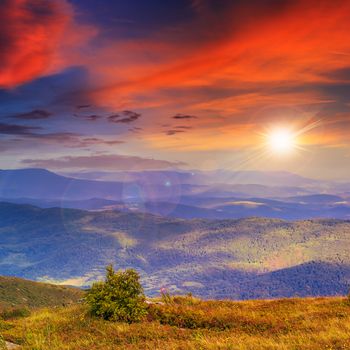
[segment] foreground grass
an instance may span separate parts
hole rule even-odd
[[[173,350],[227,349],[236,350],[256,349],[267,350],[280,349],[289,350],[306,349],[310,350],[331,349],[337,350],[350,349],[350,304],[346,298],[285,299],[272,301],[249,301],[241,302],[219,301],[198,301],[194,299],[180,298],[172,305],[151,305],[148,319],[140,323],[132,324],[114,323],[94,318],[89,315],[85,305],[77,305],[52,309],[44,309],[33,312],[29,317],[0,322],[2,333],[5,339],[22,345],[22,349],[41,350],[87,349],[104,350],[114,349]]]

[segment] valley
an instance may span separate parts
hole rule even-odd
[[[347,294],[349,289],[350,273],[350,221],[326,219],[295,221],[286,221],[278,219],[252,218],[228,220],[186,219],[166,218],[145,213],[131,213],[112,210],[106,211],[86,211],[74,209],[51,208],[45,209],[23,204],[0,203],[0,274],[18,276],[36,280],[79,286],[85,286],[104,275],[104,267],[111,262],[117,268],[134,267],[140,272],[146,295],[156,295],[161,287],[166,286],[173,293],[179,294],[190,292],[205,298],[225,298],[238,299]]]

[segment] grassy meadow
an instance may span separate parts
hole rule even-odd
[[[203,301],[189,297],[173,297],[170,303],[162,305],[156,304],[149,305],[148,315],[146,319],[139,323],[130,324],[107,321],[91,317],[85,304],[77,304],[63,307],[36,309],[28,316],[2,320],[0,324],[1,333],[6,340],[22,345],[20,349],[43,350],[87,350],[135,349],[150,350],[187,350],[214,349],[249,350],[253,349],[266,350],[280,349],[287,350],[318,350],[322,349],[335,350],[350,349],[350,304],[348,299],[343,297],[291,299],[233,302],[235,301]]]

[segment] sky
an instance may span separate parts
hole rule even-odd
[[[315,178],[349,180],[350,160],[350,2],[346,0],[120,0],[0,0],[0,136],[1,168],[42,167],[56,171],[181,169],[284,170]],[[293,151],[282,153],[273,151],[267,141],[275,130],[287,130],[293,137]]]

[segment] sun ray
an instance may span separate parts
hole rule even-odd
[[[297,128],[291,125],[281,125],[267,128],[265,132],[259,134],[263,139],[263,147],[271,154],[269,155],[287,156],[298,151],[307,151],[307,148],[305,146],[305,141],[302,137],[314,129],[319,127],[322,123],[322,119],[318,119],[308,123],[301,128]]]

